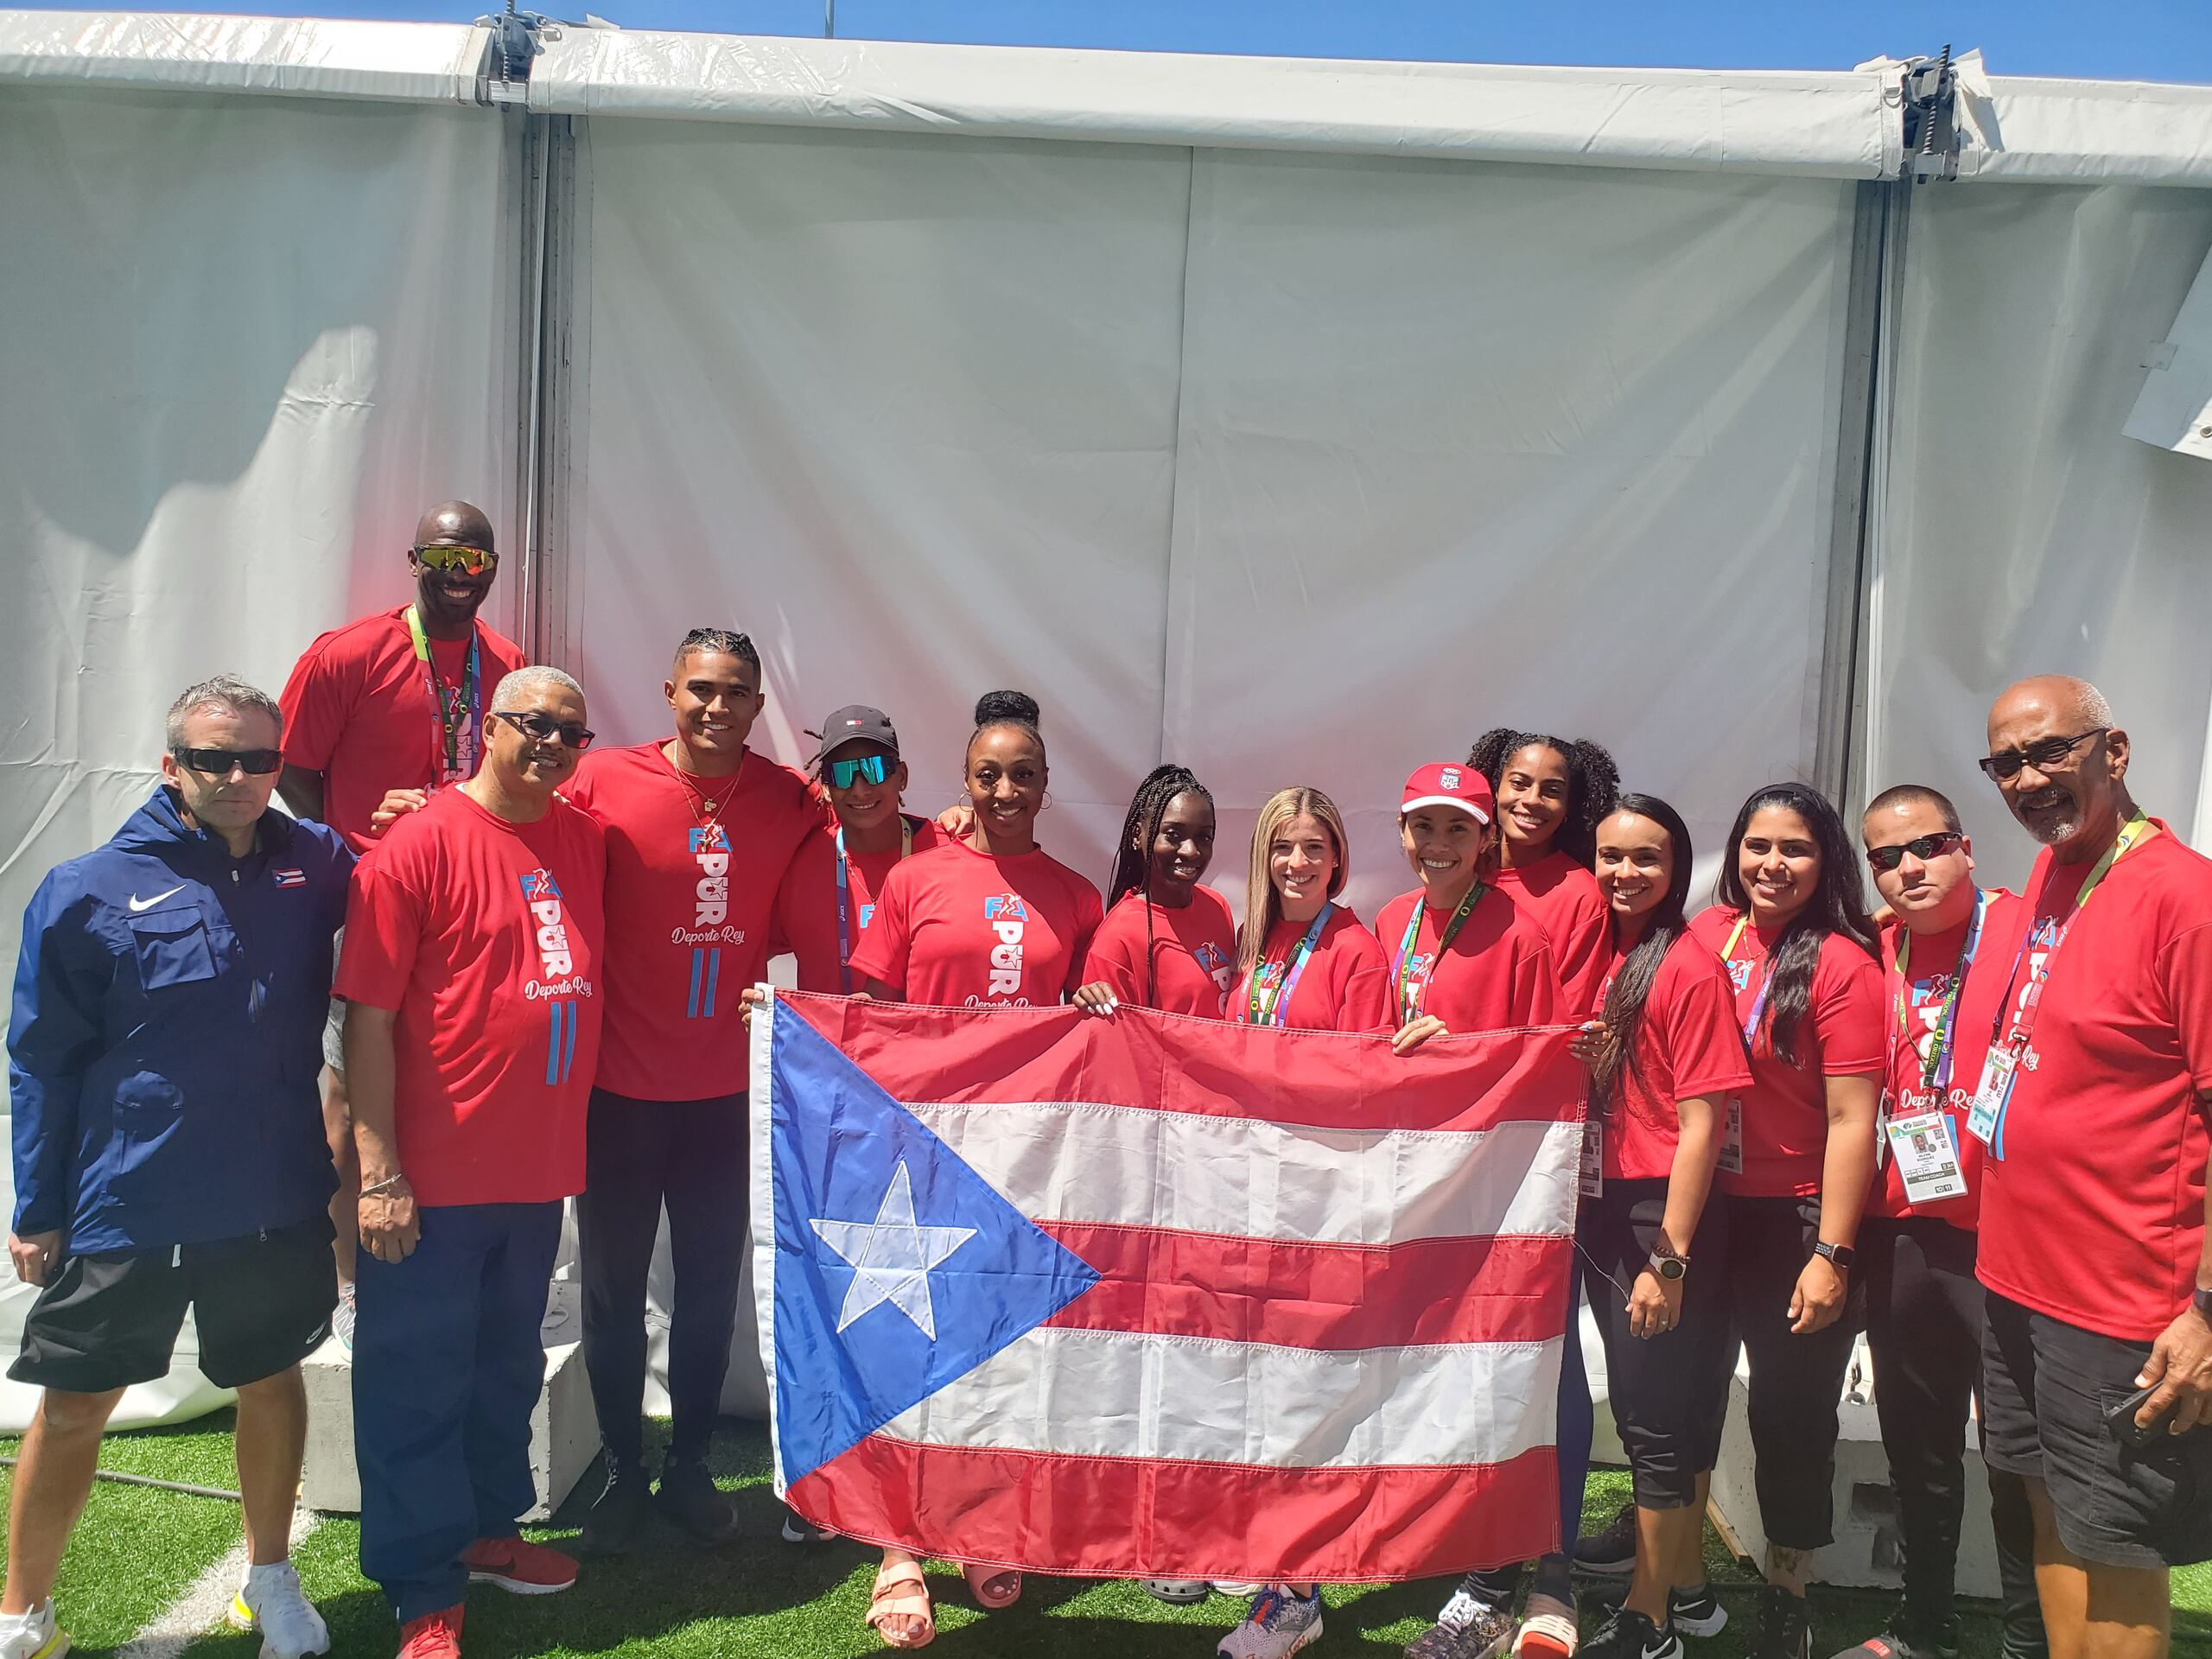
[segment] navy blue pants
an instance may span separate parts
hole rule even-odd
[[[424,1207],[418,1248],[397,1265],[359,1255],[353,1372],[355,1447],[361,1488],[360,1563],[365,1575],[380,1585],[402,1624],[463,1601],[468,1580],[459,1556],[479,1538],[510,1538],[537,1501],[529,1455],[531,1414],[543,1385],[543,1356],[540,1332],[561,1232],[562,1205],[554,1203]]]
[[[1579,1533],[1585,1486],[1594,1432],[1594,1413],[1582,1351],[1577,1278],[1570,1274],[1567,1312],[1557,1392],[1556,1445],[1558,1495],[1561,1544],[1560,1551],[1541,1562],[1537,1585],[1543,1592],[1567,1596],[1567,1578]],[[1486,1599],[1499,1605],[1510,1601],[1518,1589],[1522,1564],[1469,1573]]]

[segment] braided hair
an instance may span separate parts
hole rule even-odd
[[[1169,804],[1179,796],[1192,792],[1213,805],[1212,797],[1187,766],[1165,763],[1154,768],[1139,785],[1126,815],[1106,893],[1106,907],[1110,910],[1124,894],[1141,889],[1146,899],[1146,1007],[1157,1004],[1152,893],[1153,849]]]
[[[1619,794],[1619,772],[1608,750],[1588,739],[1566,740],[1548,734],[1494,728],[1484,733],[1473,744],[1467,760],[1497,791],[1507,760],[1524,747],[1547,747],[1560,756],[1567,769],[1567,795],[1564,817],[1552,842],[1586,870],[1594,866],[1596,827],[1613,810]]]

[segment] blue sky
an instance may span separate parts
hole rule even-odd
[[[838,35],[865,38],[1183,51],[1476,61],[1754,68],[1843,68],[1875,55],[1934,53],[1948,39],[1961,52],[1980,45],[1997,73],[2212,82],[2212,5],[2199,0],[1961,0],[1940,8],[1872,0],[1846,6],[1833,0],[836,0]],[[780,35],[820,35],[823,0],[584,0],[612,22],[626,27]],[[467,21],[494,0],[200,0],[207,10]],[[579,10],[560,0],[537,0],[547,11]]]

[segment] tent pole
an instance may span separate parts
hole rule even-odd
[[[565,254],[575,182],[575,139],[571,118],[531,116],[528,145],[531,194],[525,213],[524,444],[521,469],[522,570],[519,588],[521,639],[530,661],[560,664],[569,656],[566,575],[566,500],[563,436],[565,370],[569,359],[569,260]]]

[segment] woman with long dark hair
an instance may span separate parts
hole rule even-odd
[[[1550,945],[1561,986],[1560,1014],[1581,1019],[1593,1012],[1605,956],[1606,914],[1591,874],[1596,825],[1610,812],[1618,791],[1618,772],[1608,751],[1594,742],[1494,728],[1477,739],[1468,760],[1489,780],[1496,798],[1500,833],[1496,883],[1539,925]]]
[[[1211,796],[1187,767],[1163,764],[1141,783],[1125,817],[1106,896],[1107,914],[1090,945],[1075,1001],[1093,1013],[1107,1013],[1120,1003],[1210,1018],[1224,1015],[1236,957],[1235,923],[1226,899],[1201,883],[1215,851],[1216,817]]]
[[[1622,1611],[1583,1650],[1584,1659],[1679,1659],[1678,1627],[1702,1636],[1716,1633],[1726,1618],[1702,1582],[1701,1528],[1711,1469],[1717,1459],[1732,1360],[1726,1268],[1726,1205],[1711,1199],[1726,1100],[1748,1088],[1751,1076],[1735,1019],[1730,981],[1712,949],[1690,935],[1684,908],[1694,851],[1687,828],[1673,807],[1655,797],[1625,793],[1596,830],[1596,883],[1609,908],[1609,939],[1600,1013],[1577,1048],[1591,1067],[1589,1135],[1598,1145],[1594,1161],[1586,1147],[1586,1183],[1579,1230],[1589,1298],[1604,1339],[1610,1397],[1631,1470],[1634,1573]]]
[[[973,828],[949,844],[899,861],[883,881],[875,916],[849,959],[851,972],[872,998],[944,1007],[1027,1007],[1057,1005],[1078,985],[1078,970],[1103,917],[1099,895],[1088,880],[1042,850],[1035,833],[1049,776],[1045,745],[1033,722],[1005,715],[979,724],[968,743],[963,771]],[[867,1617],[889,1646],[924,1646],[935,1637],[933,1611],[919,1561],[911,1550],[887,1546]],[[1021,1594],[1021,1573],[967,1564],[963,1574],[978,1602],[988,1610],[1008,1606]]]
[[[1878,1082],[1885,1064],[1883,980],[1853,847],[1834,806],[1814,788],[1787,782],[1767,785],[1747,798],[1732,826],[1718,885],[1719,903],[1693,921],[1690,931],[1725,962],[1753,1079],[1725,1119],[1719,1178],[1728,1211],[1726,1265],[1735,1325],[1750,1360],[1748,1419],[1769,1560],[1752,1659],[1808,1659],[1811,1635],[1804,1594],[1813,1554],[1832,1537],[1831,1496],[1839,1401],[1853,1338],[1851,1270],[1856,1235],[1873,1174]]]

